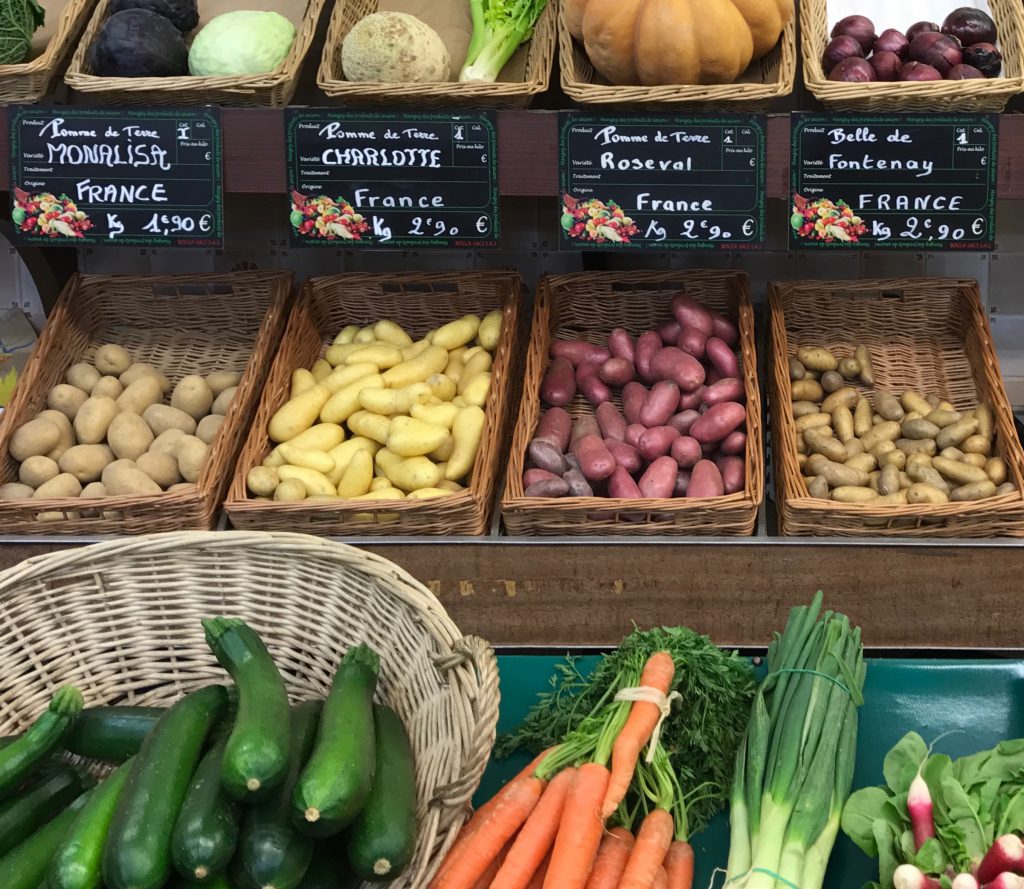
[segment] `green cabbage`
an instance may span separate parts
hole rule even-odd
[[[30,53],[32,37],[36,29],[43,25],[45,18],[45,10],[34,0],[0,0],[0,64],[16,64],[26,61]]]

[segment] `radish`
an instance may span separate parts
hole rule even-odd
[[[920,850],[926,841],[935,836],[933,813],[933,805],[929,789],[919,770],[909,789],[907,801],[907,809],[910,820],[916,850]]]
[[[951,889],[979,889],[979,884],[975,877],[967,873],[963,873],[956,876],[953,881]]]
[[[1024,872],[1024,844],[1015,834],[1007,834],[997,839],[982,860],[976,871],[976,876],[980,884],[985,884],[1001,875],[1005,876],[1007,872],[1019,873]]]
[[[984,884],[983,889],[1024,889],[1024,877],[1008,872],[1003,872],[990,882]]]
[[[941,884],[938,879],[925,875],[919,868],[909,864],[903,864],[896,868],[893,878],[893,889],[941,889]],[[998,887],[998,889],[1011,889],[1011,887]]]

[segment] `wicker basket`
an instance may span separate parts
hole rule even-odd
[[[403,876],[387,885],[394,889],[418,889],[427,883],[461,826],[494,744],[499,702],[497,663],[486,641],[462,635],[433,595],[405,571],[383,558],[351,547],[296,534],[224,533],[176,533],[112,542],[35,557],[0,574],[0,735],[24,730],[58,686],[71,682],[81,689],[89,705],[168,705],[183,693],[227,679],[204,642],[200,619],[217,613],[242,617],[261,633],[281,670],[294,701],[327,695],[336,666],[346,649],[364,641],[381,655],[379,698],[394,708],[408,729],[416,761],[419,833],[413,860]]]
[[[0,65],[0,104],[36,102],[44,96],[61,63],[69,53],[72,42],[83,26],[92,4],[92,0],[67,0],[60,13],[55,32],[51,36],[40,54],[25,63]],[[50,3],[47,10],[48,15],[53,15],[55,4]]]
[[[801,0],[801,42],[805,83],[810,92],[829,109],[886,113],[909,111],[951,113],[1001,112],[1010,98],[1024,91],[1024,8],[1018,0],[989,0],[990,9],[998,30],[998,39],[1003,56],[1003,77],[960,81],[846,83],[829,81],[822,67],[822,54],[829,41],[827,0]],[[877,22],[879,29],[886,27],[882,22]]]
[[[456,81],[431,83],[385,83],[351,82],[344,79],[341,63],[341,48],[346,35],[358,21],[378,10],[378,0],[337,0],[331,18],[317,79],[318,85],[327,96],[343,100],[346,105],[397,105],[424,108],[440,107],[501,108],[526,108],[535,95],[548,89],[556,42],[556,0],[549,0],[538,21],[527,49],[523,76],[520,80],[489,83],[464,83]],[[458,68],[452,74],[457,78]]]
[[[743,273],[708,271],[585,273],[544,278],[538,290],[518,421],[515,428],[501,509],[506,529],[511,535],[751,535],[763,494],[763,465],[760,399],[756,368],[754,321],[747,278]],[[672,318],[669,306],[672,294],[684,289],[709,308],[722,311],[739,322],[741,359],[747,402],[746,488],[741,492],[716,498],[629,500],[600,497],[562,498],[526,497],[522,482],[527,448],[541,415],[540,388],[552,340],[561,337],[604,343],[610,330],[619,325],[635,336]],[[593,411],[581,394],[567,409],[574,414]]]
[[[225,508],[235,528],[300,531],[331,535],[482,535],[488,530],[505,443],[515,374],[515,351],[521,284],[518,274],[506,272],[449,272],[382,275],[354,274],[311,279],[292,314],[235,471]],[[387,317],[402,325],[415,339],[440,324],[468,313],[484,314],[500,307],[504,313],[500,342],[495,353],[482,440],[467,489],[449,496],[430,500],[386,502],[259,502],[248,495],[245,480],[248,470],[261,463],[273,446],[266,433],[270,418],[289,396],[291,372],[298,367],[310,367],[346,324],[365,325]]]
[[[766,111],[773,99],[792,94],[797,67],[796,14],[792,17],[775,48],[751,65],[741,81],[732,84],[708,85],[619,86],[607,84],[594,69],[582,45],[573,38],[566,21],[566,12],[563,5],[558,18],[559,58],[562,90],[570,97],[583,105],[611,105],[647,109],[684,107],[689,110],[730,111]]]
[[[150,363],[175,382],[185,375],[225,371],[244,372],[235,398],[210,449],[208,460],[194,488],[151,496],[123,496],[87,501],[100,509],[81,512],[83,501],[74,498],[0,501],[0,527],[8,534],[136,534],[212,527],[285,321],[291,286],[290,272],[267,271],[214,275],[151,276],[77,276],[66,286],[27,364],[0,427],[0,484],[18,480],[18,463],[10,456],[8,446],[13,431],[45,409],[49,389],[63,381],[66,370],[77,361],[90,360],[98,346],[111,342],[123,345],[135,360]]]
[[[89,50],[107,16],[109,0],[99,0],[96,10],[75,52],[65,77],[65,83],[76,91],[89,94],[91,100],[105,103],[125,105],[173,105],[214,104],[236,106],[286,106],[295,93],[301,67],[314,36],[319,17],[326,0],[305,0],[305,13],[290,52],[279,68],[267,74],[245,76],[115,77],[101,77],[93,74],[89,62]],[[236,9],[253,9],[259,6],[239,0]]]
[[[867,280],[838,285],[828,280],[770,284],[770,403],[777,503],[782,534],[827,536],[962,537],[1024,536],[1024,452],[1015,434],[1013,416],[1003,384],[997,355],[975,281],[933,278]],[[851,355],[856,345],[867,345],[872,353],[877,388],[898,391],[909,388],[949,400],[957,409],[969,409],[982,400],[991,406],[995,419],[995,452],[1007,462],[1009,480],[1018,487],[1018,492],[977,502],[879,507],[868,504],[845,504],[810,497],[797,460],[797,435],[790,405],[792,393],[787,361],[799,346],[813,344],[835,349],[842,355]]]

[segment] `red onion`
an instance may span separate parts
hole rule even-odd
[[[897,30],[892,28],[884,30],[876,41],[874,48],[875,53],[886,51],[894,53],[901,59],[905,59],[909,46],[909,41],[905,35]]]
[[[875,72],[877,79],[881,81],[893,81],[897,80],[898,72],[902,65],[902,61],[896,53],[888,51],[877,51],[872,54],[869,62]]]
[[[938,81],[943,79],[942,74],[932,66],[917,61],[913,61],[905,64],[901,67],[897,77],[901,81]]]
[[[961,49],[956,39],[947,35],[935,32],[925,32],[912,39],[908,53],[910,60],[925,63],[935,68],[944,77],[951,68],[963,61]]]
[[[865,55],[871,52],[877,38],[875,32],[874,26],[871,20],[861,15],[852,15],[844,18],[835,25],[830,36],[833,38],[844,35],[852,37],[858,41]]]
[[[964,47],[979,43],[987,43],[992,44],[996,42],[996,26],[992,18],[983,11],[972,7],[962,7],[955,10],[947,16],[941,27],[942,33],[956,37]]]
[[[964,49],[963,54],[963,60],[965,64],[975,67],[986,77],[995,77],[1000,74],[1002,63],[1002,56],[998,49],[990,43],[976,43]]]
[[[859,83],[873,81],[877,79],[874,68],[864,58],[850,57],[845,59],[833,68],[828,77],[829,81],[848,82],[855,82]]]
[[[940,32],[940,27],[935,22],[922,21],[914,24],[907,30],[906,35],[908,41],[912,42],[917,35],[921,33],[934,32]]]
[[[980,70],[973,66],[968,64],[960,64],[953,67],[948,74],[946,79],[951,80],[984,79],[985,75]]]
[[[863,58],[864,52],[859,42],[853,37],[846,35],[841,35],[832,39],[825,49],[822,60],[822,64],[826,74],[843,61],[850,58]]]

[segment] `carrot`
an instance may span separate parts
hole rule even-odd
[[[651,889],[667,889],[668,883],[667,873],[664,867],[660,867],[657,872],[654,880],[651,885]]]
[[[585,889],[617,889],[634,843],[634,836],[623,827],[617,827],[605,834],[598,852],[592,872]]]
[[[517,836],[503,865],[491,885],[491,889],[525,889],[555,841],[568,791],[576,776],[576,768],[566,768],[557,774],[548,785],[535,808]]]
[[[497,857],[504,845],[515,835],[534,809],[542,793],[544,782],[534,777],[530,777],[524,780],[512,782],[497,804],[489,811],[464,849],[438,881],[438,889],[473,889],[474,885],[484,874]]]
[[[609,769],[600,762],[589,762],[580,767],[571,793],[566,800],[554,845],[550,864],[544,883],[544,889],[584,889],[589,876],[602,838],[603,826],[600,810],[609,779]]]
[[[506,859],[512,844],[511,840],[501,851],[496,859],[488,868],[483,875],[474,885],[473,889],[489,889],[494,878],[497,874]]]
[[[646,816],[636,837],[636,841],[619,884],[619,889],[651,889],[674,837],[674,825],[672,815],[664,809],[659,808],[653,810]]]
[[[550,851],[534,874],[527,888],[528,889],[542,889],[549,865],[551,856]]]
[[[633,701],[625,724],[616,738],[612,749],[610,782],[602,807],[602,816],[607,819],[619,806],[629,789],[640,753],[650,739],[661,717],[661,710],[656,704],[646,701]],[[649,656],[645,664],[639,682],[639,686],[655,688],[667,695],[674,679],[675,667],[671,654],[666,651],[658,651]]]
[[[688,842],[676,840],[670,846],[664,862],[668,881],[668,889],[692,889],[694,866],[694,852],[692,847]]]

